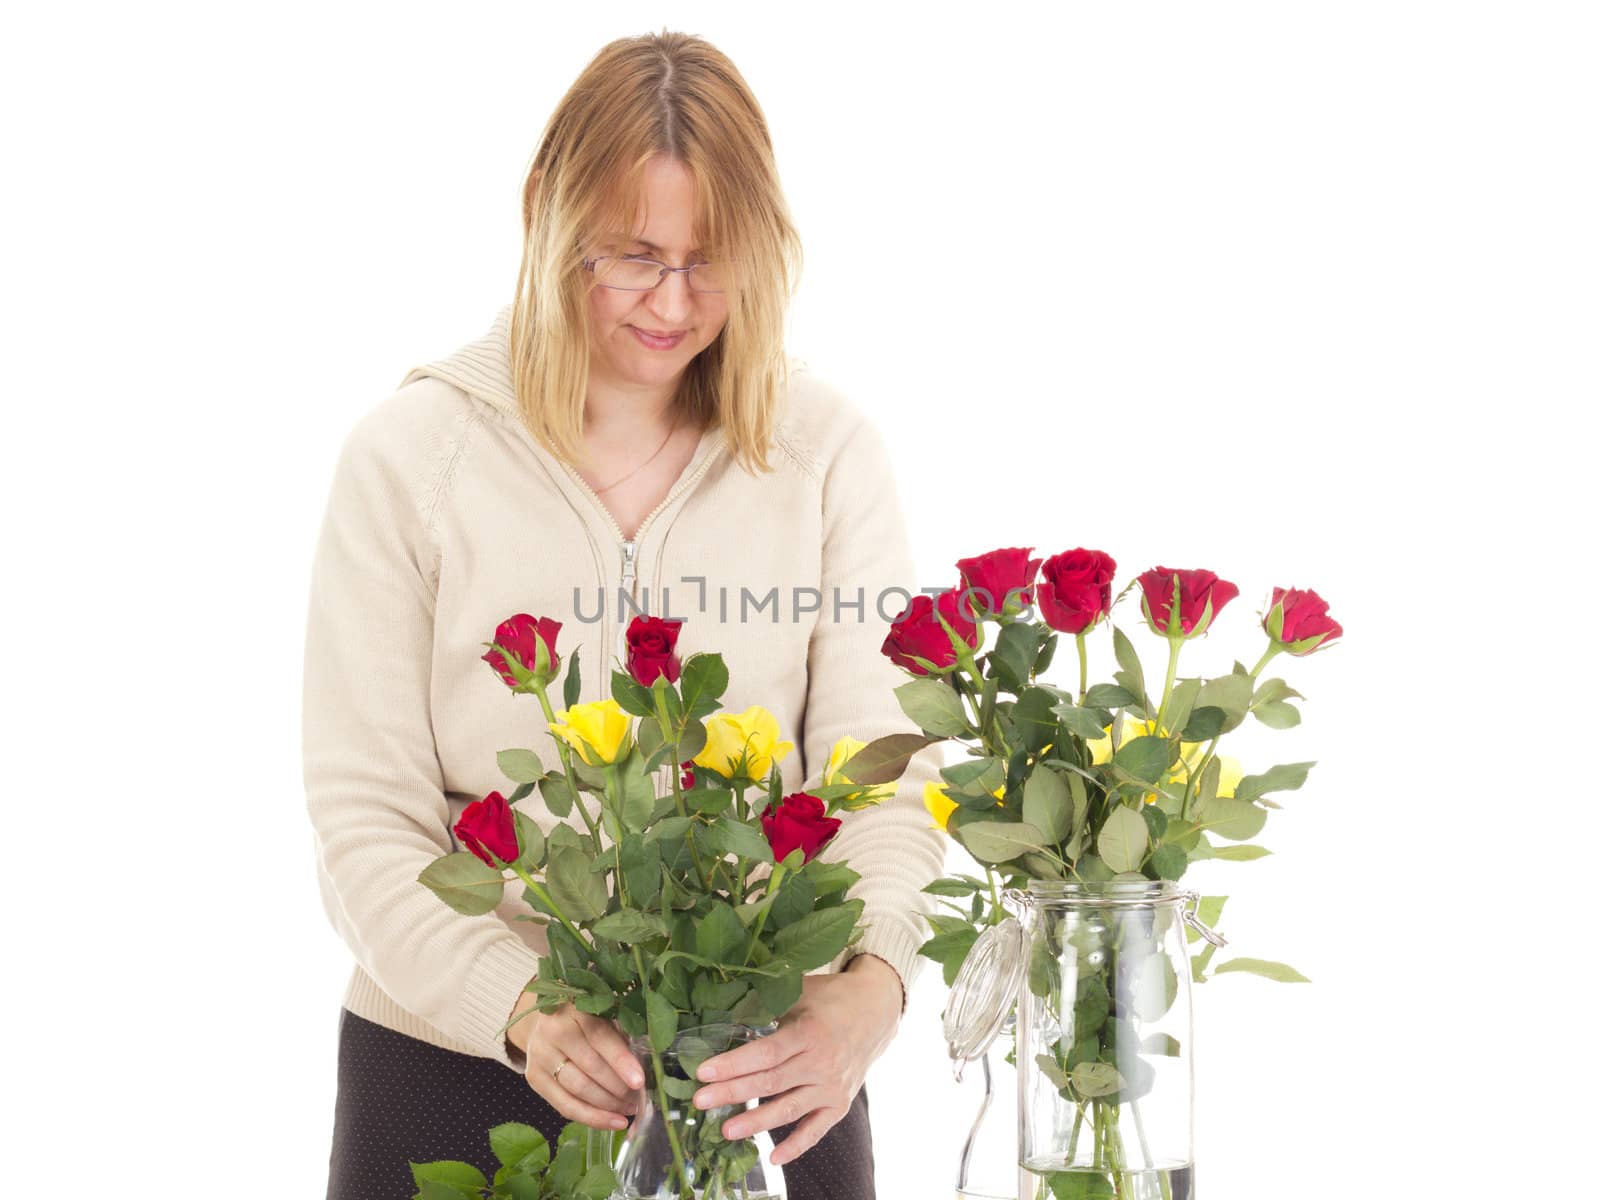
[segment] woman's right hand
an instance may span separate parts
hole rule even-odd
[[[524,992],[513,1010],[514,1023],[507,1029],[506,1038],[526,1055],[525,1077],[530,1086],[564,1117],[597,1128],[620,1130],[627,1126],[627,1116],[637,1112],[637,1094],[644,1084],[642,1070],[619,1031],[612,1022],[580,1012],[569,1003],[550,1013],[537,1012],[537,996]]]

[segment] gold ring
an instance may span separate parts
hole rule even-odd
[[[562,1061],[552,1072],[551,1077],[553,1081],[557,1080],[561,1071],[571,1060],[564,1057]]]

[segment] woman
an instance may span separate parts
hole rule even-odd
[[[524,252],[515,294],[482,338],[407,375],[398,390],[359,421],[342,447],[314,564],[305,661],[305,772],[324,906],[357,959],[341,1013],[338,1088],[328,1197],[371,1200],[412,1194],[408,1160],[465,1159],[493,1171],[485,1132],[499,1121],[524,1120],[552,1135],[568,1119],[620,1129],[641,1076],[614,1026],[571,1009],[522,1017],[544,938],[513,889],[494,915],[456,915],[416,881],[422,866],[455,847],[449,830],[465,805],[497,787],[496,750],[527,745],[551,762],[555,743],[536,711],[514,704],[479,658],[499,619],[521,611],[562,620],[563,651],[582,655],[582,701],[602,699],[634,611],[685,618],[678,650],[717,649],[731,665],[728,711],[763,704],[800,751],[782,765],[786,779],[813,781],[841,735],[869,739],[908,727],[892,692],[902,678],[878,646],[916,587],[901,508],[882,437],[859,409],[783,353],[784,316],[800,260],[761,111],[731,62],[701,39],[665,33],[610,43],[577,79],[548,124],[523,189]],[[776,1034],[708,1062],[695,1102],[703,1107],[761,1096],[765,1102],[727,1124],[734,1138],[772,1129],[793,1199],[874,1195],[863,1076],[894,1034],[924,935],[922,886],[941,873],[943,846],[919,802],[940,763],[932,749],[914,759],[893,800],[852,817],[827,851],[860,871],[866,935],[829,970],[812,974]],[[547,830],[556,822],[534,793],[518,806]]]

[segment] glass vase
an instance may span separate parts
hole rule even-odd
[[[1192,1018],[1184,904],[1194,896],[1169,882],[1136,880],[1076,883],[1030,880],[1026,901],[1026,973],[1018,990],[1019,1194],[1022,1200],[1043,1200],[1047,1197],[1115,1197],[1119,1200],[1189,1200],[1193,1192],[1193,1095]]]
[[[998,1035],[978,1061],[983,1089],[982,1100],[962,1148],[957,1175],[957,1200],[1016,1200],[1018,1139],[1017,1126],[1017,1078],[1015,1064],[1015,1012],[1005,1020]]]
[[[630,1045],[641,1064],[645,1080],[638,1113],[626,1137],[616,1167],[618,1185],[612,1200],[786,1200],[782,1170],[771,1163],[772,1141],[767,1132],[733,1142],[721,1138],[723,1121],[758,1104],[756,1100],[701,1110],[691,1100],[700,1085],[695,1076],[702,1061],[773,1032],[777,1026],[755,1028],[731,1023],[682,1028],[667,1049],[656,1054],[647,1038],[631,1038]]]

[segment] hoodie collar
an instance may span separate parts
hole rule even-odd
[[[509,345],[512,305],[508,303],[500,308],[489,331],[481,337],[461,347],[444,358],[411,369],[401,381],[402,385],[424,377],[436,377],[454,385],[513,417],[519,417],[511,373]]]

